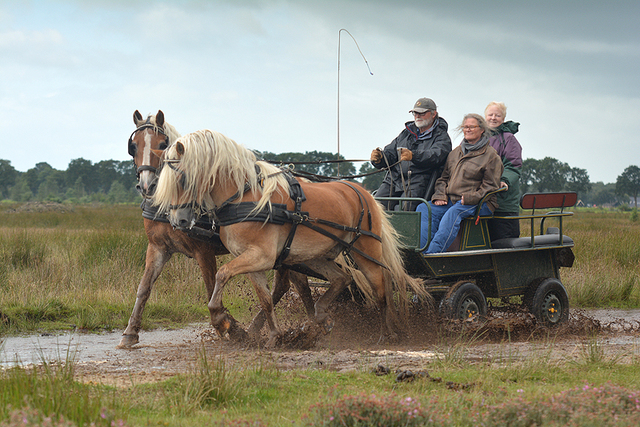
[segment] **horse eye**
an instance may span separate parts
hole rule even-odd
[[[128,153],[134,158],[137,150],[137,146],[135,143],[131,142],[130,142],[128,146]]]
[[[164,141],[160,143],[158,147],[160,150],[164,150],[168,147],[168,143],[165,141]]]

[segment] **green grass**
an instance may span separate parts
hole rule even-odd
[[[469,363],[464,352],[473,337],[462,337],[458,343],[444,338],[438,347],[443,356],[424,365],[432,378],[441,377],[440,383],[423,377],[409,383],[395,383],[395,374],[379,377],[365,370],[341,373],[318,369],[280,371],[267,360],[248,366],[235,366],[218,355],[200,351],[198,364],[191,372],[160,383],[135,385],[125,389],[77,382],[72,361],[61,364],[45,362],[40,369],[16,368],[0,371],[0,425],[18,426],[23,419],[35,420],[26,425],[45,425],[43,419],[54,413],[65,419],[49,425],[118,425],[173,426],[235,425],[239,426],[338,425],[335,417],[368,416],[368,425],[378,425],[409,402],[441,425],[507,425],[508,416],[521,417],[520,421],[547,420],[548,413],[558,413],[557,401],[582,418],[555,420],[575,425],[606,424],[601,411],[620,410],[619,425],[633,425],[639,415],[626,407],[621,396],[635,396],[640,387],[640,364],[635,354],[631,363],[619,364],[620,357],[607,355],[597,340],[586,340],[570,360],[552,360],[549,356],[553,343],[543,344],[540,353],[521,361],[505,343],[505,354],[492,360]],[[67,212],[19,213],[9,211],[16,206],[1,204],[0,209],[0,334],[61,329],[124,329],[135,300],[137,286],[143,272],[146,242],[138,206],[73,206]],[[561,270],[573,307],[640,307],[640,284],[637,273],[640,269],[640,223],[630,220],[630,213],[579,210],[566,221],[564,232],[576,241],[574,268]],[[176,254],[165,268],[151,294],[143,320],[144,329],[207,320],[205,287],[195,262]],[[239,321],[246,322],[255,314],[255,297],[244,277],[238,277],[225,290],[225,304]],[[605,407],[594,400],[593,387],[605,388]]]
[[[97,384],[82,384],[74,380],[73,361],[62,364],[45,363],[40,369],[16,368],[0,371],[0,425],[22,425],[1,423],[19,408],[26,408],[44,415],[58,414],[78,425],[110,425],[104,420],[122,420],[123,425],[148,426],[168,425],[175,426],[236,425],[250,426],[357,425],[332,423],[330,417],[367,417],[371,422],[359,425],[421,425],[425,424],[393,424],[388,420],[403,416],[397,409],[410,406],[440,425],[451,426],[477,425],[484,419],[487,425],[535,425],[522,423],[508,424],[504,422],[515,413],[527,419],[543,419],[558,410],[557,403],[563,401],[563,408],[574,408],[563,416],[582,420],[569,425],[590,425],[588,419],[599,419],[606,413],[619,412],[618,425],[634,425],[624,420],[638,421],[640,413],[640,366],[637,362],[621,365],[593,354],[593,348],[580,354],[577,359],[552,361],[541,356],[499,362],[491,360],[462,365],[441,360],[424,363],[429,375],[418,377],[412,382],[395,382],[395,375],[377,376],[368,370],[340,373],[319,369],[281,371],[270,365],[267,359],[248,366],[233,366],[214,353],[206,353],[203,348],[199,353],[199,361],[191,372],[160,383],[135,385],[127,388],[115,388]],[[606,400],[599,393],[594,399],[593,388],[606,388]],[[635,403],[629,406],[631,396]]]
[[[562,280],[568,290],[571,304],[575,307],[607,307],[630,308],[640,307],[640,241],[640,222],[631,222],[629,212],[610,213],[578,210],[576,214],[567,220],[564,232],[574,239],[576,245],[574,249],[575,259],[574,267],[567,269],[561,269]]]
[[[143,274],[147,239],[142,225],[141,210],[136,206],[76,206],[66,212],[19,213],[10,211],[9,206],[3,204],[0,213],[0,333],[18,333],[28,331],[81,328],[90,330],[111,329],[124,329],[132,310],[138,284]],[[206,294],[199,268],[195,262],[180,254],[175,254],[163,271],[152,292],[143,320],[145,328],[188,323],[207,319]]]
[[[90,330],[125,328],[135,299],[136,289],[143,272],[147,239],[143,229],[140,208],[134,205],[106,206],[64,206],[65,212],[19,212],[20,205],[0,204],[0,333],[17,333],[26,331],[80,328]],[[577,208],[575,215],[565,220],[564,232],[575,240],[575,262],[573,268],[561,268],[562,281],[568,289],[572,307],[609,307],[632,308],[640,305],[640,222],[630,220],[631,213]],[[206,297],[200,272],[195,262],[177,253],[165,267],[152,292],[143,319],[143,328],[182,324],[207,319]],[[250,319],[256,301],[251,288],[240,275],[225,290],[225,303],[237,319],[244,323]],[[224,263],[229,257],[219,257],[219,263]],[[527,224],[523,223],[523,234],[527,233]]]

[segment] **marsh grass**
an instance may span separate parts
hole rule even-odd
[[[268,358],[236,366],[204,345],[198,352],[197,361],[189,373],[156,384],[135,384],[126,388],[113,388],[94,383],[84,384],[77,382],[72,356],[65,362],[45,362],[37,368],[14,368],[0,371],[0,425],[48,425],[44,423],[20,424],[20,415],[41,419],[45,416],[61,416],[75,424],[50,424],[54,426],[71,425],[109,425],[254,426],[279,425],[308,426],[369,425],[373,426],[434,424],[444,426],[499,425],[617,425],[606,419],[606,414],[616,414],[619,425],[631,425],[640,418],[640,363],[613,364],[598,357],[592,364],[546,359],[546,349],[555,343],[542,343],[540,355],[513,357],[500,363],[485,361],[462,365],[425,362],[424,368],[431,377],[418,377],[412,382],[395,382],[395,375],[377,376],[367,369],[351,372],[336,372],[320,369],[281,371],[269,363]],[[562,422],[554,424],[553,413],[561,414]],[[588,423],[591,418],[606,422],[602,424]],[[536,424],[530,420],[542,420]]]
[[[566,286],[573,306],[586,307],[613,307],[628,308],[640,306],[640,233],[640,223],[631,221],[628,213],[606,213],[586,211],[579,211],[568,220],[564,232],[574,239],[576,245],[574,249],[575,261],[573,268],[561,270],[562,280]]]
[[[40,329],[117,329],[125,327],[134,302],[138,283],[142,275],[147,242],[139,207],[132,205],[106,206],[65,206],[57,212],[22,212],[22,205],[0,204],[0,333],[15,333]],[[585,210],[575,209],[575,216],[565,219],[564,232],[575,240],[575,262],[573,268],[561,268],[562,280],[568,290],[572,307],[640,307],[640,222],[630,220],[630,213]],[[176,254],[165,267],[152,292],[143,317],[144,329],[207,320],[206,295],[198,265],[181,254]],[[239,321],[246,322],[255,314],[257,303],[251,286],[242,275],[231,280],[225,290],[225,305]],[[456,348],[448,348],[449,358],[457,359]],[[529,234],[528,224],[523,221],[523,235]],[[227,257],[218,257],[218,265],[228,261]]]
[[[166,405],[174,415],[183,416],[198,411],[224,407],[238,398],[242,393],[243,380],[246,373],[241,371],[234,372],[227,366],[224,358],[214,356],[212,360],[207,354],[204,344],[198,353],[197,363],[191,374],[177,377],[165,383],[164,393]]]
[[[119,399],[114,389],[110,389],[100,386],[88,386],[74,380],[74,364],[72,358],[67,357],[66,361],[54,362],[44,360],[37,366],[26,367],[20,366],[0,371],[0,386],[2,398],[0,402],[0,425],[21,426],[26,425],[35,426],[46,426],[48,417],[50,425],[79,425],[110,426],[115,419],[114,412],[126,416],[126,403]],[[8,424],[1,422],[9,418]]]
[[[24,213],[12,211],[2,204],[0,213],[0,333],[17,333],[26,331],[81,328],[87,330],[120,329],[125,327],[136,297],[136,290],[143,273],[147,239],[143,229],[140,209],[136,206],[103,207],[77,206],[63,213],[57,212]],[[152,292],[143,319],[143,328],[180,324],[205,320],[208,314],[206,293],[197,263],[181,254],[175,254],[165,267]],[[244,280],[238,277],[229,287],[230,305],[237,291],[233,285]],[[243,307],[243,302],[235,307]]]

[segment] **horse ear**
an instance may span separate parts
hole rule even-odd
[[[179,156],[180,156],[184,155],[185,151],[185,150],[184,146],[182,142],[177,142],[176,145],[176,151]]]
[[[156,126],[161,127],[163,127],[165,121],[163,112],[160,110],[158,110],[158,112],[156,115]]]
[[[142,122],[143,118],[141,114],[138,110],[136,110],[133,115],[134,124],[136,124],[136,126],[139,126],[139,123]]]

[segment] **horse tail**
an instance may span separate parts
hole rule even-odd
[[[400,315],[403,320],[406,320],[408,316],[408,293],[411,292],[417,296],[425,299],[430,300],[431,296],[426,290],[422,279],[411,277],[405,270],[400,248],[400,243],[398,234],[391,224],[386,213],[380,204],[376,202],[375,205],[380,214],[381,222],[382,263],[387,267],[385,274],[385,286],[388,286],[387,298],[393,298],[394,285],[398,296],[397,300]]]

